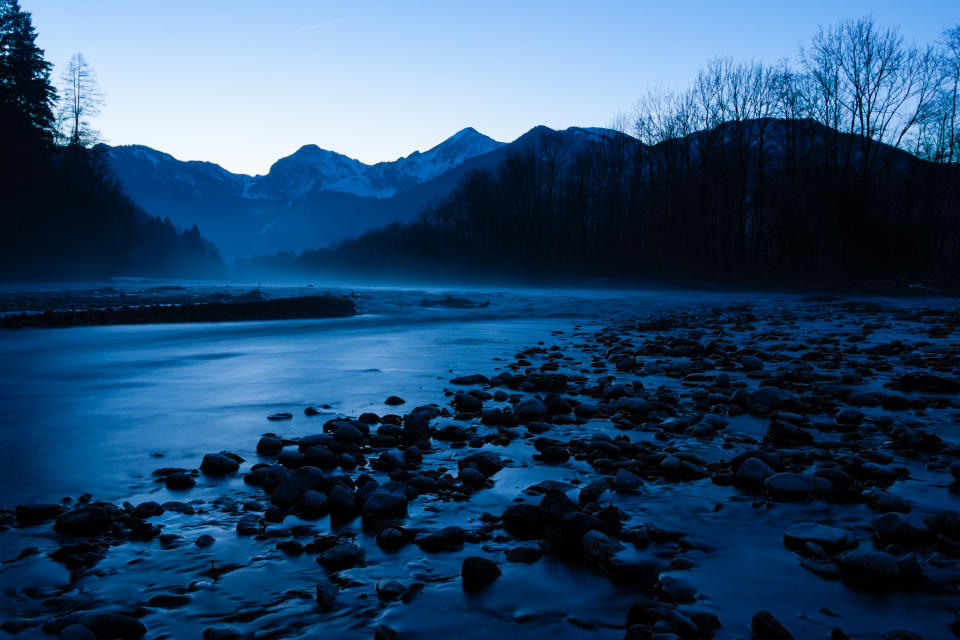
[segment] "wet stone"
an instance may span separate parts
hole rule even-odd
[[[460,573],[463,586],[465,590],[481,590],[490,586],[498,579],[502,572],[495,563],[485,558],[474,556],[464,558]]]

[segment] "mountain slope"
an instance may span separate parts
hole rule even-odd
[[[168,154],[141,146],[110,147],[108,151],[116,178],[140,205],[155,215],[169,217],[177,226],[199,225],[228,258],[321,247],[393,222],[411,220],[426,206],[432,205],[451,192],[470,171],[493,170],[511,153],[521,153],[533,147],[551,148],[561,158],[572,158],[594,141],[617,134],[609,130],[572,128],[559,132],[538,126],[508,145],[496,141],[468,127],[427,151],[413,153],[396,161],[367,165],[343,155],[310,144],[275,163],[264,177],[233,174],[213,163],[179,161]]]

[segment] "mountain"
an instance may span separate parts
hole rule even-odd
[[[176,226],[189,227],[195,224],[230,258],[322,247],[396,221],[409,221],[423,209],[449,194],[470,171],[495,169],[510,152],[520,152],[545,139],[556,140],[561,155],[571,156],[594,140],[615,134],[609,130],[572,128],[559,132],[540,126],[506,145],[467,127],[426,152],[417,151],[398,160],[370,165],[315,145],[307,145],[273,164],[265,176],[236,175],[211,162],[180,161],[168,154],[140,145],[107,148],[114,175],[136,202],[152,214],[170,218]]]

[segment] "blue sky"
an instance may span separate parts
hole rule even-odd
[[[40,43],[58,74],[74,51],[81,51],[96,72],[107,101],[96,124],[110,144],[143,143],[188,160],[210,160],[236,172],[264,173],[275,160],[310,142],[368,162],[394,159],[432,146],[467,125],[500,140],[510,141],[539,123],[555,128],[608,125],[654,85],[684,86],[708,58],[719,55],[772,62],[792,56],[820,25],[871,13],[881,24],[900,27],[907,38],[927,43],[960,19],[957,0],[756,2],[563,2],[439,1],[379,2],[202,0],[21,0],[25,9],[32,12]]]

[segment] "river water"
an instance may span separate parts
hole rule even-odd
[[[0,332],[0,507],[91,493],[96,501],[186,500],[156,484],[150,474],[155,467],[197,467],[204,453],[229,449],[254,463],[257,438],[270,430],[293,436],[319,432],[328,417],[389,412],[382,400],[396,394],[407,400],[401,410],[444,400],[443,392],[454,375],[495,372],[521,349],[538,343],[571,342],[576,332],[597,329],[613,318],[672,309],[745,302],[771,308],[799,303],[796,296],[670,292],[470,291],[457,294],[490,306],[466,309],[422,307],[419,300],[438,291],[354,290],[362,315],[347,319],[24,330]],[[459,553],[426,554],[413,545],[390,555],[366,541],[367,567],[344,572],[353,583],[340,593],[344,606],[320,616],[310,595],[319,568],[311,555],[290,557],[233,533],[234,522],[168,513],[154,520],[186,541],[174,549],[161,549],[154,543],[132,543],[111,553],[65,595],[79,607],[103,607],[189,587],[193,601],[184,609],[151,611],[143,619],[152,637],[191,638],[233,614],[236,627],[267,637],[372,637],[372,626],[385,622],[407,637],[501,637],[618,638],[634,594],[587,569],[546,558],[534,565],[500,563],[505,575],[480,595],[464,594],[456,577],[462,557],[496,551],[497,545],[469,545]],[[910,628],[936,638],[959,601],[917,594],[869,595],[820,579],[797,565],[796,556],[783,550],[782,531],[793,522],[850,516],[827,505],[783,505],[762,514],[734,489],[701,482],[651,487],[639,496],[618,498],[620,507],[669,529],[685,531],[705,548],[690,553],[693,568],[681,574],[706,594],[699,606],[718,614],[725,625],[718,638],[745,637],[751,614],[768,608],[802,637],[825,637],[833,625],[867,636],[894,628]],[[500,514],[526,487],[547,479],[576,483],[593,476],[583,462],[545,468],[532,466],[528,444],[516,443],[503,452],[516,463],[495,476],[496,486],[465,503],[411,502],[409,525],[429,530],[453,523],[468,529],[485,512]],[[23,595],[24,584],[61,593],[68,576],[63,567],[39,555],[35,561],[0,564],[0,586],[5,617],[42,618],[43,608]],[[415,602],[383,604],[372,593],[372,584],[385,578],[428,585]],[[231,492],[240,500],[263,496],[240,480],[201,480],[187,498],[210,500]],[[4,561],[26,546],[51,547],[50,532],[25,529],[6,539]],[[324,519],[307,523],[319,531],[364,534],[357,523],[338,528]],[[211,582],[202,576],[210,563],[237,568]],[[198,549],[189,541],[207,532],[218,540],[210,549]],[[294,413],[293,421],[270,424],[265,417],[280,410]],[[313,419],[302,415],[304,406],[330,406]],[[932,504],[952,503],[946,492],[928,497]],[[745,430],[761,429],[746,416],[740,424]],[[439,454],[453,466],[462,453]],[[35,627],[17,637],[44,637]]]

